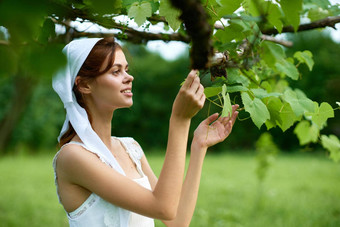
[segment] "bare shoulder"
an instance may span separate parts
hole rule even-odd
[[[68,144],[61,149],[57,158],[57,171],[62,174],[63,173],[67,173],[66,175],[70,177],[72,177],[73,173],[75,174],[80,170],[85,168],[89,165],[93,165],[94,163],[101,162],[98,157],[98,156],[93,153],[90,152],[80,145],[74,144]]]

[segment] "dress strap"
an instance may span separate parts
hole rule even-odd
[[[137,170],[142,176],[145,176],[144,172],[142,171],[141,162],[141,158],[143,157],[144,153],[142,149],[138,143],[133,138],[129,137],[113,137],[120,141],[128,154],[135,164],[136,164]]]

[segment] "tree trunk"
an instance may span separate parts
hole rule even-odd
[[[4,115],[3,119],[1,119],[0,124],[0,154],[4,154],[8,146],[13,133],[15,128],[20,120],[23,114],[27,107],[32,96],[33,90],[36,84],[33,78],[26,75],[22,76],[16,75],[14,81],[14,92],[10,101],[10,107]]]

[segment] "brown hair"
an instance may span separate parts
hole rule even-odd
[[[79,84],[93,81],[94,79],[110,70],[114,62],[114,58],[116,50],[121,48],[119,44],[115,42],[113,37],[109,37],[100,40],[97,42],[87,57],[80,69],[77,75],[80,79],[78,84],[73,86],[73,91],[80,106],[86,110],[88,117],[91,123],[91,117],[87,108],[85,104],[84,99],[82,93],[78,89]],[[64,133],[60,139],[59,145],[60,147],[67,143],[71,141],[71,139],[77,134],[69,121],[69,126],[68,130]],[[108,56],[108,64],[101,70],[103,64]]]

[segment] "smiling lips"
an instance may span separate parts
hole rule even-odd
[[[131,89],[127,89],[123,90],[120,92],[127,96],[132,97],[133,93],[132,94]]]

